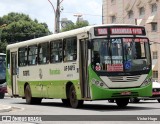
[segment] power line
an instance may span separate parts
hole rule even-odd
[[[102,15],[97,15],[89,14],[85,13],[87,14],[84,13],[80,13],[83,15],[95,16],[99,16],[102,17]],[[74,12],[64,12],[62,13],[67,13],[74,14],[76,12],[72,13]]]

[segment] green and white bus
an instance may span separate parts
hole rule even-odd
[[[120,24],[118,25],[99,25],[89,26],[65,32],[25,41],[8,45],[7,48],[7,75],[8,93],[14,96],[19,96],[26,99],[27,104],[41,103],[43,98],[49,98],[62,99],[62,101],[65,105],[69,105],[74,108],[82,106],[85,100],[91,101],[94,100],[115,100],[117,105],[120,107],[125,107],[129,102],[129,98],[134,97],[144,97],[152,95],[152,87],[151,78],[152,74],[151,65],[150,45],[149,40],[146,36],[145,28],[141,26]]]

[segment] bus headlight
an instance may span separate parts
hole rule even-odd
[[[99,87],[104,88],[108,88],[108,86],[102,81],[97,80],[97,79],[94,78],[91,80],[92,84],[93,84]]]
[[[152,78],[151,77],[146,79],[145,79],[141,86],[142,87],[146,86],[147,85],[151,82],[152,82]]]

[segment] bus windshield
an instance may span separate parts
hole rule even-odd
[[[95,39],[93,40],[92,55],[92,66],[94,70],[98,71],[117,72],[131,72],[145,70],[150,70],[151,66],[150,50],[149,46],[149,42],[147,38],[131,38],[125,37],[127,38],[121,38],[101,39]]]

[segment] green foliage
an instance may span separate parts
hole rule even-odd
[[[0,40],[0,53],[5,53],[6,51],[6,49],[5,49],[7,45],[7,42],[6,41],[2,42]]]
[[[4,27],[0,27],[0,49],[4,49],[2,48],[5,47],[8,42],[8,44],[13,43],[23,41],[35,38],[44,36],[49,34],[52,32],[50,32],[46,23],[39,23],[37,19],[33,20],[27,15],[20,13],[12,13],[14,12],[10,13],[9,14],[2,17],[0,17],[0,26],[6,24],[8,25]]]
[[[89,25],[89,23],[85,21],[81,21],[83,22],[77,22],[76,24],[72,23],[65,25],[67,26],[60,31],[63,32],[75,29],[87,26]]]

